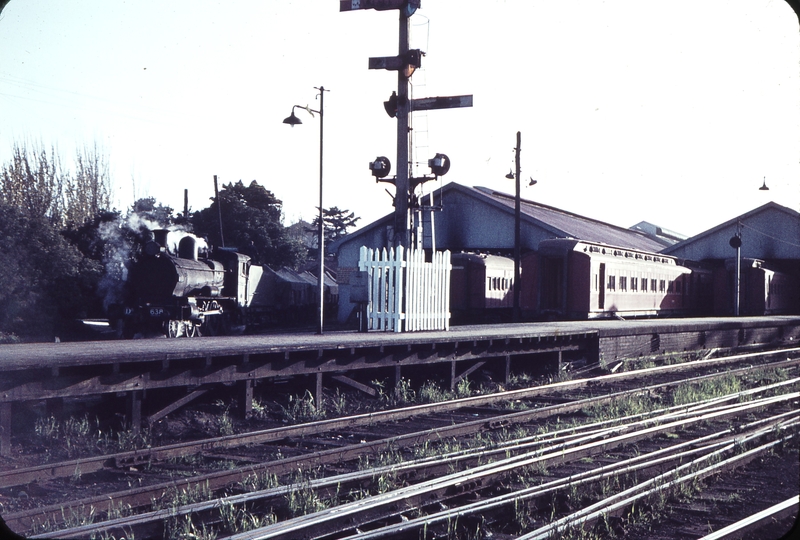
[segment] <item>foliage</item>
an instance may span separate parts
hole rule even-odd
[[[0,268],[0,305],[5,306],[0,312],[0,331],[25,336],[47,336],[51,339],[60,332],[69,321],[87,316],[95,300],[93,289],[102,274],[102,269],[96,262],[86,258],[55,229],[44,215],[32,215],[9,204],[0,203],[0,259],[4,260]]]
[[[324,237],[325,246],[329,246],[333,242],[347,235],[348,229],[356,227],[356,222],[362,218],[355,216],[354,212],[343,210],[335,206],[327,209],[323,209]],[[315,232],[313,247],[318,248],[318,237],[319,215],[313,220],[309,230]]]
[[[110,181],[107,163],[96,147],[83,149],[77,153],[75,161],[76,169],[74,175],[64,170],[54,148],[49,151],[43,148],[14,145],[11,161],[0,168],[0,200],[31,216],[46,218],[56,227],[79,226],[85,221],[110,208]]]
[[[237,248],[241,252],[250,256],[254,264],[297,267],[305,260],[305,250],[299,241],[291,239],[282,223],[282,203],[277,197],[254,180],[246,187],[241,180],[235,184],[230,183],[219,191],[219,206],[216,200],[207,208],[192,214],[191,221],[198,236],[206,236],[211,244]],[[222,233],[221,235],[219,222],[221,208]]]
[[[100,155],[96,146],[91,149],[87,148],[77,152],[75,161],[76,169],[74,176],[66,175],[64,179],[63,196],[65,202],[64,221],[69,226],[79,225],[93,218],[102,211],[110,209],[110,180],[107,161]]]

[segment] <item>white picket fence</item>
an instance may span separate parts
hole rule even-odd
[[[360,247],[359,270],[368,272],[369,300],[367,308],[367,328],[371,330],[381,330],[394,332],[428,330],[449,330],[450,251],[434,252],[432,262],[426,262],[424,250],[406,250],[401,246],[394,248],[372,249]]]

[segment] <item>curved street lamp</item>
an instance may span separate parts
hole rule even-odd
[[[320,118],[319,159],[319,220],[318,235],[319,257],[319,275],[318,279],[319,297],[319,309],[318,334],[323,334],[324,316],[324,275],[325,271],[324,254],[324,233],[323,210],[323,146],[324,92],[329,91],[322,86],[314,88],[319,92],[317,97],[320,99],[320,107],[318,111],[306,106],[293,105],[290,116],[283,120],[283,123],[288,124],[292,127],[303,123],[294,113],[296,108],[304,109],[313,116],[316,112]]]

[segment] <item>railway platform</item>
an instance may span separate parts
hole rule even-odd
[[[242,415],[250,414],[254,385],[267,381],[306,376],[318,402],[322,399],[323,387],[334,381],[375,396],[375,388],[366,383],[380,374],[398,381],[406,371],[449,370],[450,387],[486,366],[507,380],[512,372],[557,370],[563,361],[583,360],[589,363],[641,356],[707,349],[737,349],[762,345],[793,344],[800,340],[800,316],[756,317],[550,322],[450,327],[449,331],[401,333],[338,331],[324,334],[300,333],[192,338],[21,344],[0,346],[0,454],[9,451],[13,410],[27,402],[44,400],[57,410],[63,400],[110,394],[126,397],[126,415],[133,430],[152,423],[219,386],[229,387],[236,395]],[[146,403],[147,393],[168,393],[172,401],[155,409]]]

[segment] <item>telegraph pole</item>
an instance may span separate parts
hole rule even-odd
[[[516,135],[515,162],[515,220],[514,243],[514,272],[513,295],[513,306],[512,316],[513,322],[519,322],[520,318],[520,291],[521,241],[521,197],[520,180],[521,168],[520,163],[521,141],[521,132],[518,131]]]

